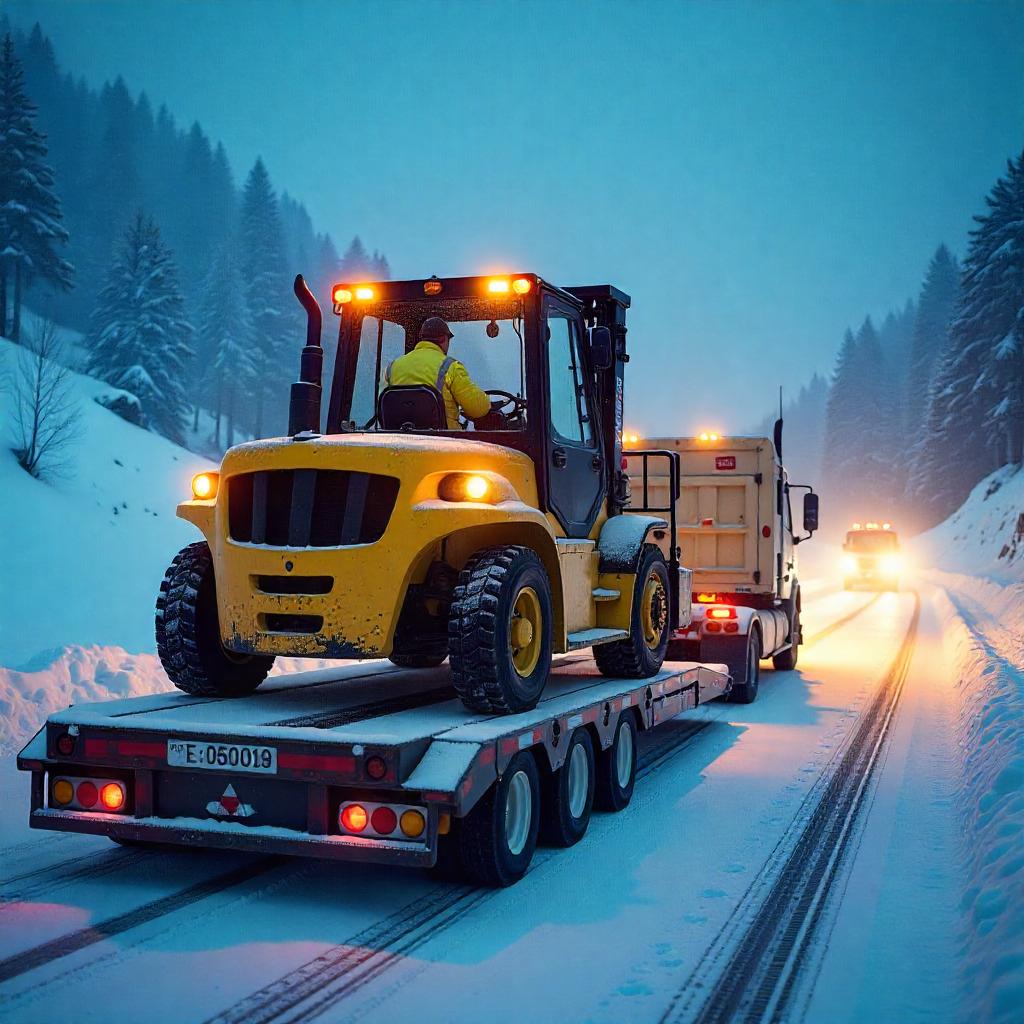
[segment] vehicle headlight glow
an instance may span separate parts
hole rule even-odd
[[[896,554],[889,554],[884,556],[880,560],[880,567],[883,573],[887,575],[897,575],[902,569],[903,565],[903,561],[900,555]]]
[[[217,494],[219,482],[219,474],[208,472],[196,474],[192,479],[191,484],[192,493],[194,497],[199,500],[207,500],[215,498]]]
[[[485,502],[491,500],[493,489],[492,482],[480,474],[454,473],[446,476],[440,481],[438,492],[442,500],[454,502]]]
[[[843,569],[847,574],[858,572],[858,563],[856,558],[851,555],[845,555],[842,560]]]

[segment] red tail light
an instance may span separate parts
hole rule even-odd
[[[395,829],[398,823],[397,814],[389,807],[381,806],[374,810],[371,817],[371,825],[374,831],[381,835],[390,835]]]
[[[104,809],[112,811],[119,810],[123,805],[125,801],[125,793],[123,787],[118,783],[108,783],[102,786],[99,794],[100,802]]]
[[[736,619],[736,612],[734,608],[720,606],[708,609],[707,614],[708,618],[715,619]]]
[[[78,784],[76,791],[76,802],[84,808],[91,808],[96,804],[99,794],[96,785],[90,781],[86,780]]]
[[[370,756],[365,763],[365,769],[368,776],[374,780],[379,780],[383,779],[387,772],[387,764],[383,757],[377,756]]]
[[[358,804],[349,804],[343,808],[340,817],[341,826],[346,830],[352,832],[361,832],[366,828],[369,818],[367,813],[364,807]]]

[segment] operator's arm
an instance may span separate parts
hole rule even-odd
[[[490,411],[491,403],[489,396],[474,383],[462,363],[457,361],[453,364],[448,376],[448,382],[453,396],[465,414],[470,419],[477,419],[484,416]]]

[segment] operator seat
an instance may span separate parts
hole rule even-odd
[[[381,430],[441,430],[446,428],[446,416],[441,395],[435,388],[424,384],[389,385],[379,393],[377,407],[377,422]]]

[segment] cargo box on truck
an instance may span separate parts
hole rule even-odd
[[[691,622],[672,641],[671,656],[725,662],[734,680],[732,699],[749,703],[757,696],[760,659],[771,657],[777,669],[794,669],[802,639],[800,621],[801,599],[796,547],[817,529],[818,497],[810,486],[790,483],[780,455],[781,423],[776,427],[776,438],[701,436],[644,439],[644,450],[677,453],[679,461],[679,495],[675,503],[675,543],[680,565],[691,570],[693,599]],[[626,451],[632,500],[638,508],[653,509],[667,502],[672,486],[665,460],[652,459],[641,451]],[[794,524],[791,496],[793,490],[804,490],[801,533]]]

